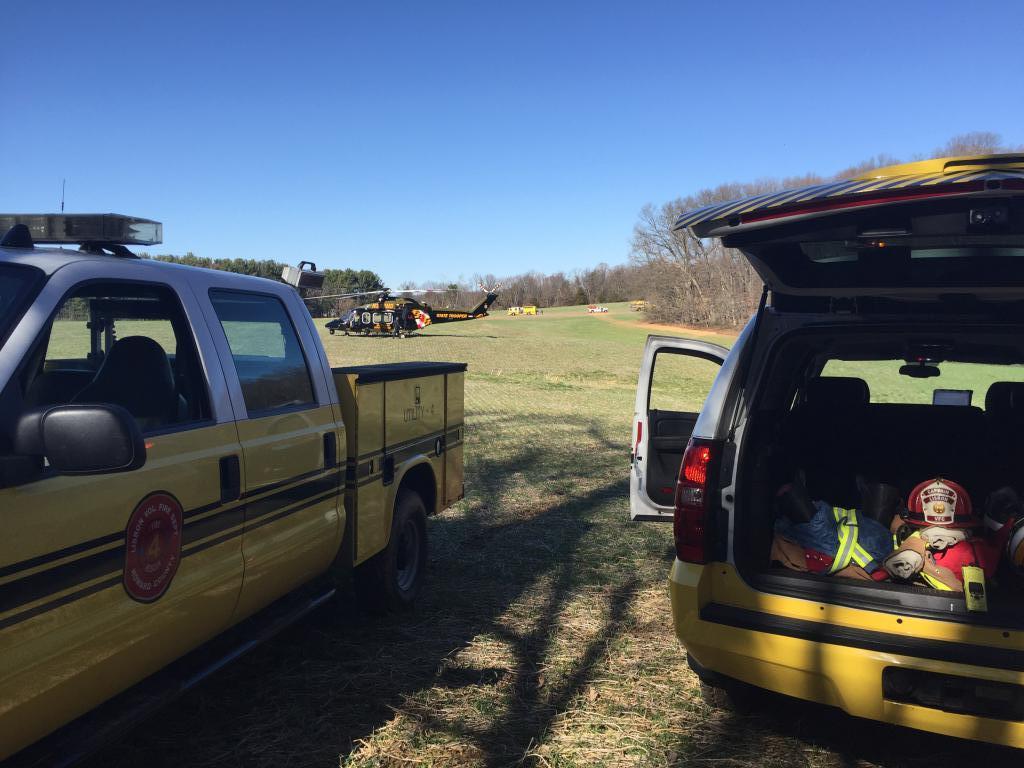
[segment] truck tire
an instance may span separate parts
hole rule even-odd
[[[426,519],[426,508],[420,496],[414,491],[402,489],[396,499],[390,537],[386,548],[357,568],[355,574],[355,583],[360,605],[370,612],[381,613],[388,611],[400,612],[410,610],[421,591],[426,568],[427,550]]]

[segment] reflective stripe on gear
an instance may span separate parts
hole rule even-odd
[[[945,591],[954,591],[953,587],[946,584],[940,580],[928,574],[925,570],[921,570],[920,575],[927,584],[934,589]]]
[[[830,575],[847,567],[853,562],[865,569],[874,559],[858,542],[859,527],[856,510],[833,507],[833,514],[837,524],[838,545],[837,554],[829,571]]]

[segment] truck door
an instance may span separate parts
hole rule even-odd
[[[345,447],[308,321],[297,312],[307,312],[296,297],[215,287],[209,290],[209,303],[234,405],[243,458],[245,527],[242,544],[246,573],[235,619],[252,613],[329,568],[339,548],[344,516],[339,490],[341,477],[338,459]]]
[[[715,377],[728,352],[726,348],[711,343],[673,337],[649,335],[647,340],[640,370],[633,422],[630,483],[630,515],[633,520],[672,520],[674,508],[674,491],[683,453],[698,417],[701,407]]]
[[[6,477],[0,501],[0,756],[27,744],[157,670],[228,626],[242,583],[241,510],[222,500],[222,464],[240,451],[220,365],[200,310],[186,285],[132,281],[132,264],[120,271],[101,259],[67,266],[53,276],[7,346],[16,367],[3,389],[1,418],[6,424],[39,407],[84,404],[116,405],[128,411],[143,431],[146,463],[133,471],[60,476],[44,466],[23,478]],[[12,452],[5,427],[0,452]]]

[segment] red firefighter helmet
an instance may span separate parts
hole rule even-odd
[[[911,491],[907,503],[906,523],[921,527],[938,526],[961,529],[978,527],[982,522],[973,513],[970,497],[962,486],[955,482],[938,477],[920,483]]]

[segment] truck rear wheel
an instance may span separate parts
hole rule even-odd
[[[403,611],[411,609],[422,588],[427,556],[426,509],[420,496],[412,490],[402,489],[396,500],[389,542],[385,549],[357,568],[355,575],[355,583],[361,606],[372,612]]]

